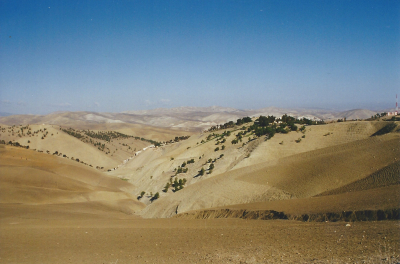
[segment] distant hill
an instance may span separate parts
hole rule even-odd
[[[272,115],[279,117],[286,114],[299,118],[306,118],[314,120],[335,120],[344,117],[349,120],[358,119],[365,119],[377,114],[371,110],[363,109],[358,109],[342,112],[323,109],[291,109],[271,107],[253,110],[244,110],[215,106],[211,107],[181,107],[168,109],[164,108],[136,111],[129,111],[118,113],[108,113],[88,112],[84,111],[78,112],[57,112],[46,115],[13,115],[0,117],[0,124],[12,125],[27,124],[39,124],[66,125],[73,127],[78,127],[103,124],[120,126],[132,124],[169,128],[187,131],[200,131],[216,125],[231,121],[235,121],[239,118],[247,116],[254,117]]]
[[[5,112],[0,112],[0,116],[8,116],[13,115],[13,114]]]
[[[375,115],[377,113],[375,112],[370,110],[364,109],[356,109],[352,110],[341,112],[335,115],[338,118],[345,118],[348,120],[352,120],[365,119],[370,118],[370,117]]]

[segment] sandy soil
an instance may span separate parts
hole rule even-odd
[[[71,203],[96,202],[110,206],[114,205],[130,214],[144,207],[144,205],[136,200],[136,197],[130,194],[134,186],[128,182],[115,178],[111,178],[101,173],[94,169],[84,165],[67,159],[63,159],[58,157],[21,148],[12,147],[1,145],[0,150],[0,204],[24,204],[28,205],[47,204],[62,204]],[[124,201],[130,200],[128,204]]]
[[[0,236],[0,263],[348,263],[395,263],[400,260],[398,235],[399,223],[394,221],[351,223],[349,227],[344,223],[306,223],[295,221],[276,220],[270,221],[230,219],[198,220],[164,219],[81,219],[65,220],[23,219],[3,218],[0,222],[1,231]]]
[[[372,174],[393,163],[400,152],[399,134],[389,134],[378,137],[369,137],[365,139],[353,141],[349,143],[328,147],[284,157],[276,161],[266,162],[226,172],[204,180],[189,186],[178,192],[163,198],[146,207],[142,212],[143,217],[169,217],[175,214],[187,211],[235,204],[276,200],[292,198],[305,198],[314,196],[324,192],[345,186],[353,182],[367,177]]]
[[[395,132],[380,136],[369,137],[385,123],[349,122],[344,125],[340,124],[312,127],[313,135],[307,131],[305,140],[298,144],[290,141],[298,133],[287,134],[288,143],[271,145],[274,141],[261,142],[254,141],[244,147],[228,144],[224,152],[214,151],[216,142],[199,143],[207,137],[207,133],[194,135],[188,140],[162,148],[145,151],[120,170],[107,174],[72,160],[20,148],[0,145],[0,263],[243,263],[400,263],[399,221],[337,222],[307,222],[287,220],[199,219],[142,219],[138,214],[148,217],[168,217],[195,209],[208,209],[219,206],[219,210],[275,210],[294,215],[328,213],[346,210],[375,210],[398,209],[400,198],[398,175],[399,133]],[[191,173],[190,185],[175,193],[162,193],[161,189],[175,168],[188,158],[197,158],[196,163],[188,165]],[[150,186],[161,193],[161,198],[146,206],[136,199],[137,191]],[[195,178],[193,173],[200,168],[207,158],[217,158],[222,152],[226,156],[215,161],[215,173]],[[128,176],[129,182],[116,177]],[[240,166],[250,161],[252,166]],[[262,158],[262,150],[268,155]]]

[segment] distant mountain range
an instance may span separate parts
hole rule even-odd
[[[0,112],[0,117],[3,116],[8,116],[13,115],[13,114],[5,112]]]
[[[57,112],[46,115],[13,115],[0,117],[0,124],[10,125],[29,124],[41,124],[68,125],[72,126],[83,124],[98,124],[121,123],[136,124],[192,130],[199,130],[230,121],[235,121],[240,118],[247,116],[254,117],[272,115],[279,117],[286,114],[299,118],[306,118],[314,120],[335,120],[341,118],[346,118],[347,120],[364,119],[369,118],[377,113],[366,109],[356,109],[342,112],[320,109],[290,109],[271,107],[253,110],[244,110],[215,106],[211,107],[195,107],[159,108],[150,110],[132,111],[117,113],[77,112]]]

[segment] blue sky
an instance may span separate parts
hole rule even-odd
[[[367,108],[375,110],[393,107],[395,94],[400,92],[400,1],[218,1],[205,0],[159,1],[26,1],[0,0],[0,112],[42,114],[58,111],[88,111],[115,112],[166,107],[215,105],[245,109],[253,109],[271,106],[341,109]]]

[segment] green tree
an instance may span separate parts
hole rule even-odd
[[[179,186],[179,183],[176,177],[173,184],[174,190],[174,192],[178,191],[179,189],[178,190]]]
[[[164,193],[165,191],[165,194],[168,190],[170,186],[170,185],[169,181],[165,186],[163,190]]]
[[[199,175],[202,176],[203,176],[205,172],[204,168],[201,168],[200,172],[199,170]]]
[[[152,202],[160,197],[159,193],[158,192],[149,200]]]

